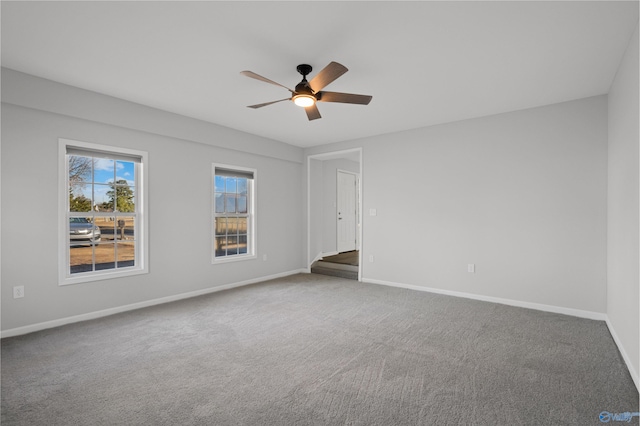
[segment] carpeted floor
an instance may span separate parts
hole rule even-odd
[[[8,425],[598,425],[600,412],[621,413],[639,411],[637,391],[604,322],[389,287],[312,274],[302,274],[263,283],[2,340],[1,422]]]

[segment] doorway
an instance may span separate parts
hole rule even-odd
[[[348,267],[353,270],[354,275],[352,279],[360,280],[361,274],[360,243],[362,235],[361,217],[362,155],[361,147],[342,151],[307,156],[307,263],[309,271],[320,262],[324,261],[323,265],[330,263],[338,266],[338,262],[330,262],[330,257],[349,252],[350,261],[348,265],[342,264],[342,268]]]

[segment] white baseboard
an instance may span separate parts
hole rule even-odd
[[[626,364],[630,374],[633,380],[638,391],[640,392],[640,377],[631,362],[631,360],[620,340],[608,317],[607,317],[605,321],[608,328],[612,337],[618,348]]]
[[[131,304],[64,318],[44,322],[2,331],[0,335],[1,338],[16,336],[64,325],[108,316],[123,312],[171,302],[225,290],[292,275],[305,272],[304,269],[300,269],[276,274],[210,288],[144,301]]]
[[[477,300],[514,306],[561,314],[596,320],[606,321],[607,317],[606,313],[601,313],[562,307],[515,300],[480,295],[462,292],[438,289],[408,284],[397,283],[393,282],[364,278],[362,278],[362,282],[403,288],[434,293]]]

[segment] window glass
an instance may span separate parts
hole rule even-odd
[[[238,213],[247,213],[247,197],[245,196],[238,196],[237,200],[236,201],[236,208]]]
[[[214,243],[214,260],[241,258],[241,255],[253,255],[253,249],[252,245],[253,237],[252,233],[253,213],[252,206],[254,194],[252,192],[254,177],[254,172],[243,170],[235,170],[225,167],[217,170],[214,165],[215,174],[214,179]]]
[[[64,274],[61,274],[62,284],[78,282],[85,278],[88,282],[105,273],[141,271],[146,272],[142,264],[143,252],[140,239],[142,222],[139,192],[141,185],[142,155],[138,156],[116,151],[112,153],[106,152],[110,147],[78,142],[79,146],[64,144],[66,179],[66,191],[68,198],[65,219],[65,251]],[[95,151],[87,146],[96,147]]]
[[[131,267],[135,266],[135,241],[131,241],[127,242],[120,242],[116,244],[117,264],[115,265],[119,268],[127,267]]]
[[[114,179],[115,167],[115,161],[110,159],[100,158],[93,158],[94,168],[93,166],[94,174],[94,182],[106,184],[113,183]]]

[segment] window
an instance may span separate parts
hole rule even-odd
[[[213,261],[215,262],[255,258],[255,224],[254,220],[255,170],[223,165],[213,165],[214,192],[213,205],[214,228],[213,237]]]
[[[67,284],[104,279],[147,272],[146,249],[146,218],[144,214],[145,197],[143,169],[147,154],[143,152],[60,139],[61,159],[61,204],[63,209],[60,239],[61,251],[61,284]]]

